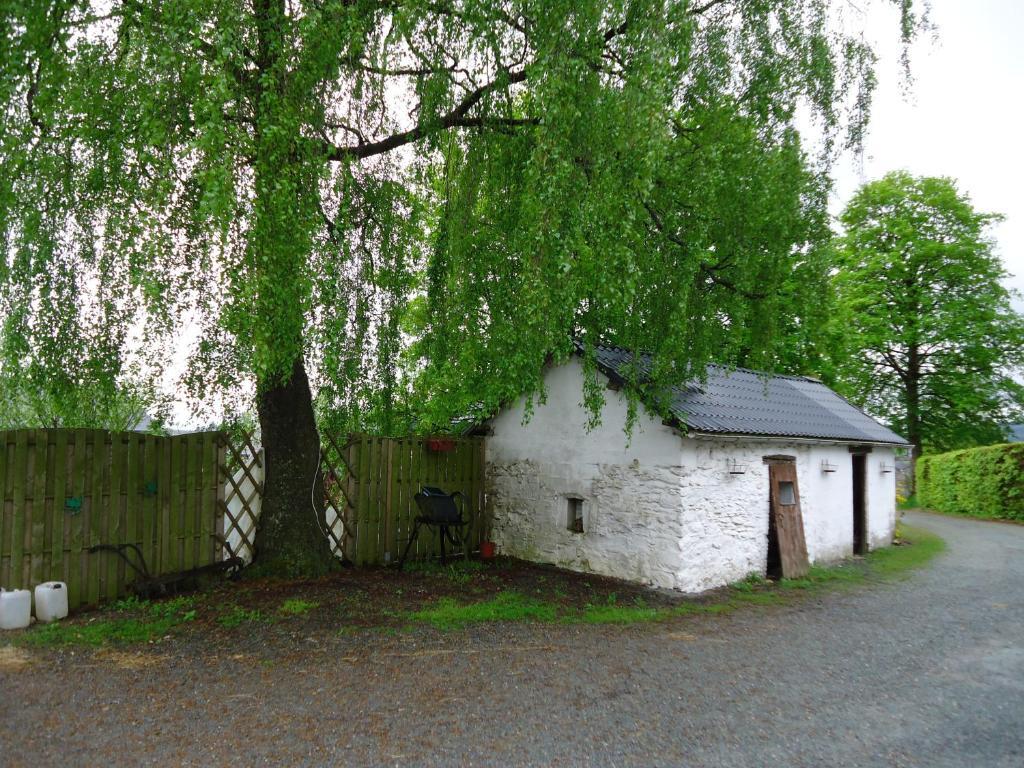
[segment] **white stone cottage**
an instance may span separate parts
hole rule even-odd
[[[891,543],[895,522],[895,452],[907,442],[814,379],[709,366],[707,382],[674,388],[668,421],[643,409],[631,438],[624,431],[627,410],[620,373],[631,354],[618,348],[598,347],[599,374],[609,385],[600,426],[587,432],[587,411],[581,406],[583,367],[578,356],[546,373],[547,398],[524,424],[525,397],[488,420],[488,505],[498,551],[511,556],[693,593],[733,582],[754,573],[766,574],[769,554],[769,466],[763,458],[794,462],[808,556],[811,563],[832,561]]]

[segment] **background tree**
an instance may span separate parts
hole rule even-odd
[[[407,302],[425,290],[431,366],[493,366],[510,391],[536,389],[545,359],[566,353],[568,335],[579,325],[636,347],[657,341],[656,378],[702,367],[718,336],[708,330],[746,321],[747,284],[789,252],[775,245],[728,276],[736,257],[685,244],[664,245],[696,232],[674,201],[687,181],[674,175],[713,133],[702,125],[737,126],[738,145],[796,157],[796,112],[803,106],[820,119],[826,159],[845,126],[855,142],[867,117],[874,55],[818,0],[173,0],[10,0],[0,10],[0,282],[3,313],[28,319],[46,311],[71,324],[95,318],[80,301],[56,302],[54,284],[74,285],[107,319],[111,337],[129,345],[130,328],[143,327],[147,369],[159,374],[185,324],[199,327],[185,381],[194,400],[252,383],[268,462],[257,557],[271,568],[313,574],[332,562],[310,499],[321,500],[313,394],[345,424],[374,407],[387,423],[406,386],[397,367]],[[709,303],[692,318],[683,298],[734,285],[728,313]],[[910,0],[895,0],[906,41],[918,24]],[[475,278],[476,287],[451,291],[454,267]],[[749,354],[756,354],[769,335],[750,333]],[[40,324],[26,320],[5,327],[13,335]],[[647,237],[665,247],[639,248]]]
[[[166,419],[160,398],[148,382],[122,382],[110,389],[88,376],[72,381],[66,379],[60,383],[73,386],[68,392],[56,392],[49,386],[37,387],[34,380],[20,373],[12,375],[0,372],[0,429],[39,428],[89,428],[116,431],[144,431],[162,435]]]
[[[840,216],[846,234],[837,240],[838,271],[835,282],[841,308],[836,321],[845,329],[847,346],[838,362],[838,372],[845,395],[887,420],[914,445],[916,453],[997,442],[1005,438],[1004,427],[1020,414],[1024,401],[1024,388],[1012,376],[1024,362],[1024,319],[1011,308],[1009,292],[1000,282],[1006,275],[986,229],[1002,217],[977,211],[950,178],[914,177],[902,171],[861,187]]]
[[[169,405],[166,398],[135,364],[127,363],[122,351],[126,340],[119,335],[124,324],[111,317],[112,307],[107,311],[82,298],[77,274],[61,270],[59,265],[52,265],[46,284],[46,294],[40,295],[34,308],[30,297],[10,302],[12,310],[3,317],[0,352],[0,429],[32,427],[66,427],[99,428],[121,431],[142,427],[159,432]]]

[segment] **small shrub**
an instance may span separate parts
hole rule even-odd
[[[918,508],[920,506],[916,494],[912,494],[908,497],[904,497],[901,495],[897,494],[897,505],[900,510],[909,510]]]

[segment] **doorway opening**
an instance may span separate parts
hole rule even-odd
[[[782,565],[779,544],[776,517],[773,505],[769,502],[768,548],[767,553],[766,578],[776,581],[782,578]]]
[[[866,515],[866,453],[852,454],[852,468],[853,472],[852,483],[853,498],[852,502],[853,516],[853,554],[858,555],[867,554]]]

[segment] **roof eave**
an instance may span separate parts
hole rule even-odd
[[[777,435],[740,432],[713,432],[688,429],[678,424],[677,428],[684,432],[686,437],[697,439],[759,439],[777,441],[839,444],[848,445],[864,445],[899,448],[912,448],[913,444],[906,442],[893,442],[850,438],[809,436]]]

